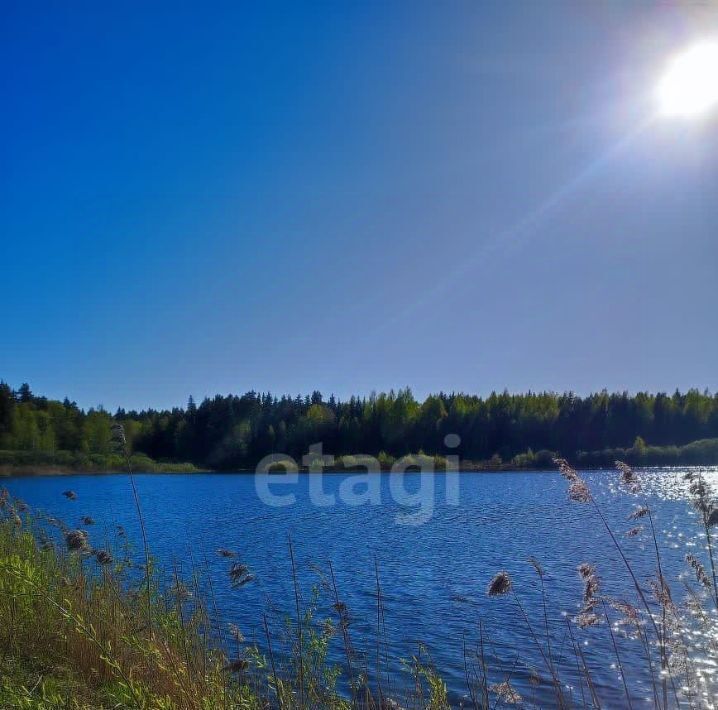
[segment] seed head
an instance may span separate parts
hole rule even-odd
[[[506,594],[512,590],[512,582],[509,575],[506,571],[502,571],[497,573],[488,585],[487,592],[488,596],[501,596]]]
[[[245,638],[240,629],[237,625],[230,623],[229,628],[230,633],[237,643],[242,643],[245,639]]]
[[[494,693],[506,704],[520,704],[524,698],[512,687],[508,681],[506,681],[490,686],[490,690]]]
[[[590,490],[583,479],[578,478],[570,484],[568,491],[568,495],[571,500],[581,503],[588,503],[591,499]]]
[[[65,538],[68,550],[72,551],[85,553],[90,551],[90,549],[87,532],[83,530],[75,530],[69,531],[65,534]]]
[[[528,559],[529,563],[533,566],[538,575],[543,579],[544,574],[544,570],[538,560],[535,557],[531,556]]]
[[[649,508],[645,507],[646,506],[642,506],[635,509],[633,513],[627,518],[630,520],[634,520],[642,518],[649,514]]]
[[[697,581],[705,587],[710,589],[712,585],[704,566],[699,559],[692,554],[686,554],[686,561],[695,572]]]
[[[555,458],[554,462],[556,466],[557,464],[560,474],[570,481],[575,481],[578,477],[577,472],[569,464],[566,459],[562,458]]]
[[[96,561],[101,565],[107,565],[112,563],[113,559],[109,552],[102,550],[97,550],[95,553]]]
[[[576,616],[575,621],[580,628],[586,628],[590,626],[597,625],[599,622],[599,617],[595,613],[591,612],[583,612]]]
[[[582,613],[591,611],[598,602],[598,595],[600,587],[600,581],[598,577],[594,566],[584,562],[579,565],[577,570],[584,583],[583,605]]]
[[[615,465],[621,475],[621,480],[624,486],[628,488],[630,492],[635,493],[640,492],[640,485],[637,477],[635,473],[629,465],[619,460],[615,460]]]
[[[232,584],[236,588],[241,587],[254,580],[254,576],[249,572],[248,566],[238,562],[232,565],[228,573]]]
[[[627,602],[619,600],[610,600],[609,602],[612,607],[622,615],[627,622],[637,624],[638,622],[638,610],[634,606]]]

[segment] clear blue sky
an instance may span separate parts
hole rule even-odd
[[[317,389],[342,396],[410,385],[419,397],[433,391],[656,389],[718,386],[718,122],[650,121],[653,87],[669,54],[718,28],[718,12],[681,3],[544,1],[251,3],[5,2],[0,7],[1,127],[0,170],[0,378],[53,397],[69,396],[85,406],[173,406],[194,397],[252,389],[293,394]]]

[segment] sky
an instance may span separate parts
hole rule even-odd
[[[654,88],[670,56],[698,39],[718,36],[717,6],[679,2],[409,1],[224,3],[4,2],[0,3],[0,379],[54,398],[69,397],[84,406],[169,407],[216,394],[253,390],[295,394],[318,390],[341,397],[409,386],[419,398],[436,391],[625,390],[718,389],[718,121],[657,118]]]

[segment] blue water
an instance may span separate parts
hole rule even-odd
[[[453,706],[466,699],[464,643],[471,663],[482,629],[486,654],[492,659],[492,683],[509,680],[529,704],[551,704],[554,697],[549,685],[530,683],[532,670],[546,678],[546,670],[518,609],[510,597],[488,598],[485,587],[497,570],[508,570],[521,602],[542,638],[544,633],[539,580],[527,557],[536,557],[545,570],[553,651],[566,658],[560,674],[577,698],[581,697],[565,619],[574,616],[581,605],[582,585],[575,568],[581,562],[595,563],[606,594],[637,603],[621,561],[594,509],[567,500],[565,480],[555,473],[467,473],[460,476],[458,506],[446,501],[443,476],[436,475],[434,492],[419,474],[408,474],[404,485],[432,513],[422,525],[398,524],[397,515],[415,512],[418,508],[392,500],[389,474],[379,474],[381,504],[353,505],[341,502],[321,508],[311,503],[308,476],[300,476],[295,486],[272,486],[279,494],[294,493],[295,503],[281,507],[267,506],[257,495],[254,476],[240,474],[136,475],[152,553],[168,572],[175,566],[186,576],[198,568],[204,583],[212,582],[222,628],[235,623],[248,640],[267,650],[260,615],[266,611],[279,654],[285,616],[295,614],[288,540],[291,535],[304,604],[309,602],[313,584],[321,586],[317,620],[334,615],[325,581],[331,560],[340,597],[350,610],[352,642],[371,678],[375,674],[377,631],[376,565],[379,573],[384,611],[380,656],[409,659],[421,645],[446,682]],[[686,551],[701,555],[705,544],[691,509],[682,471],[643,472],[643,492],[635,497],[623,492],[613,472],[595,472],[584,474],[648,593],[656,565],[652,540],[645,533],[629,539],[622,534],[636,524],[626,518],[639,503],[651,505],[660,540],[663,569],[679,602],[682,582],[692,580],[684,560]],[[116,525],[123,525],[138,554],[141,548],[137,518],[127,476],[10,477],[2,483],[29,504],[80,528],[80,516],[91,515],[97,523],[88,529],[94,546],[117,545]],[[606,625],[576,631],[602,701],[608,706],[623,706],[625,699]],[[621,642],[621,658],[635,706],[652,704],[641,644],[627,639]],[[382,688],[400,696],[413,682],[398,662],[390,670],[382,668]],[[256,579],[240,589],[233,589],[226,573],[235,560],[246,563]],[[350,474],[323,475],[324,493],[337,493]],[[715,691],[715,663],[709,659],[701,660],[707,695]],[[341,665],[345,658],[339,634],[330,647],[330,659]],[[238,552],[236,560],[224,559],[217,554],[218,547]],[[61,493],[68,488],[77,492],[77,501],[67,500]]]

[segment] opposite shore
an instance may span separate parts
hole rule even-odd
[[[487,460],[474,461],[458,457],[430,456],[423,453],[395,457],[382,452],[372,457],[347,455],[330,458],[328,463],[312,466],[311,453],[299,463],[288,457],[282,457],[292,462],[301,474],[321,470],[328,473],[364,472],[368,469],[386,472],[393,470],[430,470],[441,472],[458,469],[462,473],[473,472],[554,471],[553,461],[560,453],[546,450],[535,452],[530,450],[504,462],[498,454]],[[631,448],[619,448],[585,452],[579,451],[572,457],[581,469],[600,469],[611,468],[617,459],[638,467],[709,466],[718,465],[718,439],[703,439],[681,446],[651,447],[638,439]],[[0,451],[0,477],[48,475],[60,476],[78,474],[109,475],[126,473],[126,463],[122,457],[115,455],[106,456],[77,454],[70,452]],[[132,470],[138,473],[177,474],[220,473],[235,474],[255,473],[257,467],[239,467],[214,469],[185,462],[156,461],[139,452],[131,455]],[[284,465],[278,464],[265,467],[271,472],[284,470]]]

